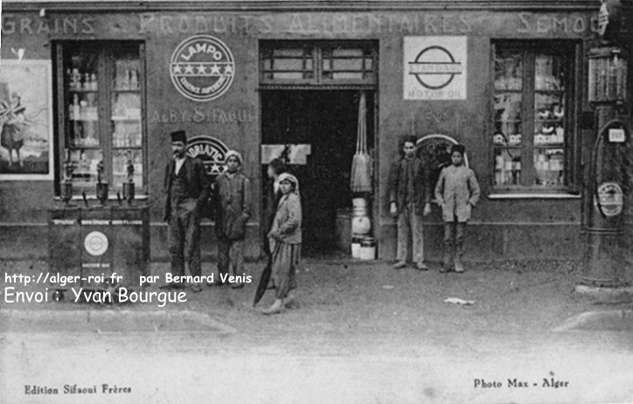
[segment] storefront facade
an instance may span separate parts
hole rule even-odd
[[[370,108],[370,144],[375,161],[373,222],[379,258],[390,259],[395,255],[395,221],[387,214],[386,187],[390,164],[398,153],[398,139],[404,135],[445,135],[467,146],[469,163],[479,177],[483,195],[469,230],[469,256],[479,259],[577,257],[583,247],[580,236],[583,155],[592,131],[586,93],[587,50],[596,40],[597,1],[547,2],[545,6],[522,2],[377,2],[365,10],[348,3],[246,2],[121,2],[117,3],[5,2],[2,17],[2,60],[15,64],[46,60],[50,67],[42,94],[49,94],[50,142],[52,172],[42,169],[44,178],[26,175],[0,176],[0,216],[3,257],[46,257],[47,209],[56,202],[64,159],[86,160],[86,172],[76,179],[89,195],[96,178],[92,161],[105,160],[105,176],[113,185],[113,194],[125,177],[123,159],[132,159],[139,203],[151,203],[151,259],[166,259],[166,226],[162,221],[163,168],[170,157],[169,132],[184,128],[191,137],[210,137],[219,144],[213,152],[221,153],[224,146],[244,153],[246,173],[252,180],[254,201],[262,200],[262,144],[284,142],[269,131],[284,130],[284,114],[275,113],[275,106],[294,99],[312,109],[311,119],[327,120],[336,111],[315,111],[310,99],[346,100],[346,105],[356,102],[355,92],[366,92]],[[440,213],[436,207],[425,223],[427,252],[437,258],[441,245]],[[262,207],[256,202],[248,229],[248,257],[260,255]],[[215,253],[211,222],[205,222],[202,245],[206,257]],[[309,159],[337,158],[335,153],[313,149]],[[310,136],[293,138],[292,143],[310,144]],[[208,57],[197,66],[185,62]],[[214,67],[223,74],[213,76]]]

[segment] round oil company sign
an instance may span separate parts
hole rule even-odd
[[[613,217],[622,213],[623,207],[623,191],[619,184],[615,182],[604,182],[597,188],[597,203],[600,210],[606,217]]]
[[[103,233],[99,231],[92,231],[85,236],[84,243],[84,248],[90,255],[95,256],[100,256],[104,254],[107,250],[109,246],[109,242],[107,236]]]
[[[446,87],[452,82],[456,75],[463,74],[464,67],[461,62],[457,61],[451,52],[443,46],[433,45],[422,49],[417,55],[414,61],[409,62],[410,74],[414,75],[419,84],[428,89],[433,90],[438,90]]]
[[[223,142],[215,138],[207,136],[197,136],[189,139],[186,150],[189,156],[200,159],[203,163],[208,176],[215,177],[224,171],[225,166],[226,154],[229,149]]]
[[[230,49],[219,39],[209,35],[195,35],[184,40],[177,46],[172,55],[170,63],[170,74],[173,85],[185,97],[194,101],[203,102],[213,100],[223,95],[231,86],[235,72],[235,61]]]

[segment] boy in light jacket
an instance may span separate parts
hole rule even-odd
[[[444,225],[444,253],[443,266],[440,272],[447,272],[453,269],[453,261],[455,272],[460,273],[464,272],[464,267],[462,261],[466,223],[471,218],[471,211],[478,201],[480,194],[480,190],[474,171],[464,165],[464,159],[465,147],[459,143],[451,147],[451,165],[442,169],[435,190],[435,197],[442,210]]]

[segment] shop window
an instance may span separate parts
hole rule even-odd
[[[346,41],[338,42],[320,41],[312,42],[282,41],[263,41],[261,48],[261,84],[320,85],[361,84],[372,85],[376,83],[376,48],[374,43],[370,41]]]
[[[75,187],[89,194],[94,194],[99,164],[103,166],[103,181],[108,181],[115,194],[121,190],[123,182],[128,181],[128,167],[133,167],[132,177],[138,189],[145,189],[146,179],[146,160],[143,112],[144,92],[143,44],[136,42],[85,42],[58,42],[55,48],[59,125],[59,151],[58,168],[69,158],[73,167],[72,180]]]
[[[503,42],[494,44],[494,62],[493,131],[492,135],[494,175],[493,182],[496,189],[518,189],[522,191],[531,188],[537,191],[568,190],[573,186],[574,124],[573,116],[574,48],[560,43],[550,45],[546,43]]]

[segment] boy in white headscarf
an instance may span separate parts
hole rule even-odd
[[[262,314],[274,314],[279,313],[295,299],[290,292],[296,287],[295,273],[300,260],[302,237],[302,214],[298,181],[296,177],[288,173],[284,173],[279,176],[279,184],[282,195],[279,201],[271,229],[268,235],[272,257],[272,270],[271,275],[275,288],[275,302],[268,308],[263,310]]]
[[[216,221],[216,233],[218,240],[218,267],[220,274],[243,275],[243,255],[246,224],[250,216],[251,195],[249,179],[241,172],[243,158],[239,152],[232,150],[226,154],[226,170],[216,178],[215,204],[217,208]],[[234,282],[231,287],[238,288],[243,287],[243,282]]]

